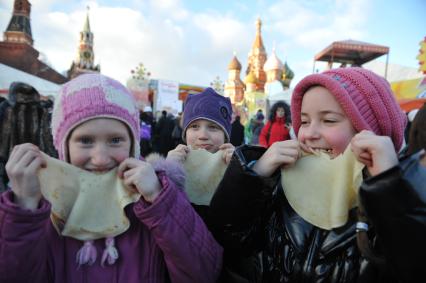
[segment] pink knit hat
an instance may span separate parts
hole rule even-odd
[[[385,135],[391,137],[397,152],[403,144],[404,135],[404,131],[406,124],[406,116],[400,108],[391,90],[388,82],[383,78],[372,72],[362,68],[356,67],[349,68],[341,68],[329,70],[319,74],[313,74],[306,77],[298,83],[292,95],[291,107],[292,123],[297,136],[301,123],[301,107],[303,96],[308,89],[314,86],[322,86],[329,90],[341,106],[357,131],[369,130],[379,135]]]
[[[140,155],[139,140],[139,112],[133,97],[127,89],[117,81],[103,75],[94,73],[81,75],[65,84],[61,87],[59,95],[55,100],[52,117],[52,130],[54,145],[58,152],[61,160],[67,161],[67,139],[72,130],[82,123],[95,118],[111,118],[121,121],[127,125],[133,135],[132,140],[132,156],[139,159]],[[87,240],[77,253],[76,260],[79,265],[89,264],[90,265],[94,263],[97,257],[97,253],[93,240]],[[115,242],[113,237],[107,237],[105,240],[105,249],[102,254],[101,265],[103,266],[105,262],[111,265],[118,259],[118,252],[115,246]]]
[[[132,135],[132,156],[136,158],[140,157],[139,138],[139,112],[133,97],[130,93],[121,83],[106,76],[97,73],[81,75],[68,82],[61,87],[59,95],[55,100],[52,118],[52,130],[54,145],[58,152],[61,160],[67,161],[67,149],[66,142],[69,134],[75,127],[86,121],[96,118],[111,118],[116,119],[125,123],[131,131]]]

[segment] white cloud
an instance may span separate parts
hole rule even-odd
[[[31,22],[33,30],[34,47],[44,53],[57,71],[62,72],[68,70],[72,62],[76,58],[79,41],[79,34],[83,27],[86,15],[86,4],[90,5],[90,24],[94,37],[95,63],[100,63],[102,73],[116,78],[124,83],[130,76],[130,70],[142,62],[152,74],[152,78],[169,79],[200,85],[207,85],[219,74],[222,80],[226,79],[227,65],[232,57],[233,49],[243,56],[249,51],[250,42],[249,38],[254,36],[243,23],[233,19],[231,15],[220,15],[213,11],[197,14],[192,14],[182,6],[181,1],[152,1],[148,3],[143,3],[145,9],[138,9],[123,7],[111,7],[95,2],[80,2],[80,5],[63,0],[63,4],[72,7],[66,12],[55,10],[51,7],[58,7],[58,1],[48,1],[34,0],[31,18]],[[3,27],[7,25],[3,18],[10,20],[12,6],[8,4],[7,6],[0,6],[0,15],[7,15],[2,17]]]
[[[255,9],[249,19],[241,20],[241,13],[248,13],[249,9],[244,1],[234,3],[232,11],[218,11],[207,9],[200,13],[194,13],[184,6],[184,1],[172,0],[130,1],[124,6],[116,5],[112,7],[98,1],[46,0],[33,0],[31,17],[35,47],[46,55],[55,68],[60,72],[68,69],[76,56],[79,40],[79,34],[83,27],[86,14],[86,5],[90,6],[90,24],[94,37],[95,59],[96,63],[100,62],[102,72],[123,82],[130,76],[130,70],[142,62],[151,73],[153,78],[166,79],[206,86],[218,75],[225,81],[227,77],[227,66],[235,50],[245,72],[247,56],[255,36]],[[277,54],[283,62],[290,54],[301,53],[308,56],[288,62],[296,75],[295,80],[312,72],[312,61],[305,65],[297,62],[308,62],[314,55],[333,41],[351,38],[361,40],[365,35],[365,22],[368,16],[368,4],[367,0],[355,1],[310,1],[299,1],[286,0],[274,3],[268,7],[269,1],[256,1],[257,7],[264,7],[262,14],[264,43],[268,53],[272,52],[272,41],[276,41]],[[11,1],[0,0],[0,28],[5,29],[10,18],[12,6]]]
[[[265,17],[270,28],[265,30],[265,36],[277,40],[277,54],[280,58],[280,54],[292,56],[298,56],[295,61],[289,61],[290,67],[295,71],[295,77],[292,86],[305,76],[312,73],[313,58],[315,54],[319,52],[334,41],[350,39],[360,40],[364,40],[367,36],[368,29],[366,28],[369,12],[370,3],[366,0],[346,1],[337,0],[321,1],[301,1],[283,0],[285,1],[274,2],[267,10]],[[317,63],[317,66],[321,71],[323,68],[321,63]],[[303,53],[303,57],[299,56]]]

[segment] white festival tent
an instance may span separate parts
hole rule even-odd
[[[7,96],[9,88],[12,82],[21,82],[26,83],[30,85],[36,89],[41,95],[46,96],[51,96],[56,97],[59,91],[61,85],[57,84],[51,82],[38,77],[16,69],[6,65],[0,63],[0,95]]]
[[[267,84],[265,90],[267,94],[266,97],[267,111],[266,111],[268,116],[269,112],[268,110],[272,107],[272,105],[275,103],[281,100],[282,100],[289,104],[289,106],[291,102],[291,98],[293,91],[293,89],[288,89],[284,90],[281,83],[277,81],[274,81],[274,82]]]

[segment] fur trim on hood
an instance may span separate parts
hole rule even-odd
[[[175,183],[178,188],[184,189],[185,185],[185,171],[182,164],[180,162],[167,160],[163,157],[157,153],[151,153],[144,159],[152,165],[155,171],[164,171],[167,176],[171,181]]]

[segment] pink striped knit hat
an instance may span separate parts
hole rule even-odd
[[[125,87],[117,81],[100,74],[83,74],[65,84],[61,87],[59,95],[55,100],[52,118],[52,130],[54,145],[58,152],[61,160],[69,162],[68,159],[67,139],[72,130],[82,123],[95,118],[110,118],[118,120],[126,124],[130,130],[132,136],[132,156],[139,159],[140,155],[139,140],[139,112],[133,97]],[[87,240],[78,252],[76,258],[78,265],[92,264],[96,261],[97,253],[93,240]],[[111,265],[115,263],[119,256],[115,244],[114,237],[105,237],[105,247],[101,259],[102,266],[106,263]]]
[[[121,121],[127,125],[133,135],[132,150],[132,156],[138,159],[140,155],[139,140],[139,134],[140,130],[139,121],[139,112],[133,97],[130,93],[121,83],[106,76],[97,73],[80,75],[62,86],[59,95],[55,100],[52,118],[52,130],[54,145],[57,150],[61,160],[67,161],[67,149],[66,142],[69,134],[75,127],[86,121],[96,118],[112,118]]]
[[[362,68],[357,67],[341,68],[329,70],[319,74],[313,74],[306,77],[298,83],[292,95],[291,107],[292,123],[297,136],[301,123],[301,106],[304,93],[310,88],[314,86],[322,86],[329,90],[341,106],[357,131],[369,130],[379,135],[385,135],[391,137],[397,152],[401,149],[404,139],[404,131],[406,124],[406,116],[399,106],[391,90],[388,82],[383,78],[372,72]]]

